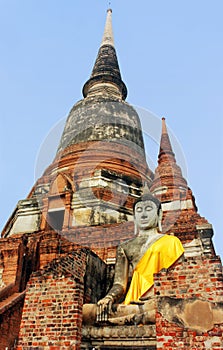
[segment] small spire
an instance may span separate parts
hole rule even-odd
[[[162,202],[174,201],[179,199],[181,200],[187,198],[188,192],[188,188],[186,180],[183,177],[181,169],[177,164],[172,148],[164,116],[162,119],[162,131],[160,143],[160,149],[158,159],[158,165],[155,171],[155,175],[152,184],[150,188],[151,192]]]
[[[164,154],[168,154],[174,156],[174,155],[171,144],[167,129],[165,119],[166,118],[162,117],[162,131],[160,145],[159,158]]]
[[[104,34],[102,39],[101,46],[106,45],[110,45],[114,47],[114,40],[112,26],[112,9],[109,8],[107,11],[107,16],[105,25]]]

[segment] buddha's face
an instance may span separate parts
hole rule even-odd
[[[147,230],[151,228],[154,228],[158,226],[158,210],[156,205],[153,201],[147,200],[145,201],[141,201],[136,204],[134,213],[135,215],[135,220],[137,227],[141,230]]]

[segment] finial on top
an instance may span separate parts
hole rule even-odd
[[[110,7],[107,11],[107,16],[105,26],[104,33],[102,41],[101,46],[106,45],[110,45],[114,47],[114,42],[112,26],[112,10]]]
[[[167,129],[166,124],[165,117],[162,117],[162,134],[167,134]]]

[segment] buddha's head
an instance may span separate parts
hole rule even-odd
[[[161,226],[162,214],[161,205],[160,201],[151,194],[149,193],[143,195],[135,202],[134,207],[134,218],[137,231],[141,231],[148,230],[152,228],[156,228],[157,227],[161,232]]]

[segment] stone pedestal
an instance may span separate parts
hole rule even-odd
[[[82,335],[81,350],[110,350],[114,349],[125,350],[129,349],[140,350],[151,350],[156,349],[156,332],[155,325],[141,325],[139,326],[103,326],[105,327],[87,326],[83,327],[82,331]]]

